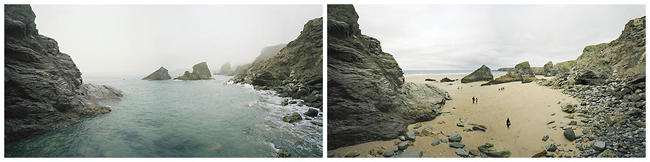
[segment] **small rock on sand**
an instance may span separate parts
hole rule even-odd
[[[453,142],[449,144],[449,147],[456,148],[464,148],[465,146],[465,145],[459,142]]]
[[[576,136],[573,130],[574,129],[565,129],[563,135],[564,133],[565,138],[571,141],[574,141],[576,138]]]
[[[404,152],[394,157],[403,158],[419,158],[423,156],[423,152],[419,150],[412,150],[414,151],[410,151]]]
[[[463,157],[469,157],[469,153],[467,152],[463,149],[456,149],[455,152],[458,156]]]
[[[402,151],[408,148],[408,143],[406,142],[402,142],[398,144],[398,150]]]
[[[451,136],[449,136],[448,140],[451,142],[460,142],[462,140],[462,136],[457,133],[452,134]]]
[[[542,140],[545,141],[546,141],[550,138],[548,137],[550,136],[547,135],[543,136]]]

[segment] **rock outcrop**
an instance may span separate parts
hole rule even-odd
[[[493,80],[493,76],[490,68],[484,65],[481,66],[481,67],[461,79],[461,83],[466,83],[480,81],[489,81]]]
[[[232,72],[233,74],[233,69],[231,69],[231,64],[228,62],[227,62],[223,64],[220,68],[219,72],[218,72],[214,74],[221,75],[231,75]]]
[[[535,80],[535,74],[531,68],[529,63],[530,62],[526,61],[516,65],[513,70],[509,71],[504,75],[486,83],[481,85],[489,85],[498,84],[517,81],[522,81],[522,83],[527,83],[531,82]]]
[[[571,129],[566,129],[564,134],[566,138],[575,142],[576,146],[583,146],[590,142],[592,147],[579,147],[582,152],[579,157],[645,157],[646,142],[645,134],[646,86],[645,75],[645,51],[646,27],[645,17],[629,20],[619,37],[609,43],[604,43],[585,47],[582,54],[576,60],[557,64],[553,67],[557,70],[554,79],[538,82],[543,85],[564,89],[562,92],[577,98],[580,103],[568,109],[564,108],[586,118],[580,121],[587,124],[581,125],[582,135],[578,136],[574,135]],[[595,146],[597,142],[601,146],[603,142],[616,144],[603,147]]]
[[[281,49],[287,46],[287,44],[279,44],[277,45],[269,46],[265,47],[261,50],[260,55],[257,56],[253,62],[253,63],[258,62],[260,62],[268,59],[271,58],[276,55],[281,51]]]
[[[192,67],[193,71],[192,72],[186,71],[185,71],[183,75],[173,79],[178,80],[208,80],[212,79],[212,74],[211,74],[206,62],[202,62],[198,64],[197,64]]]
[[[255,89],[268,90],[274,90],[281,96],[302,99],[307,106],[322,108],[322,65],[323,61],[322,38],[322,18],[317,18],[311,20],[305,24],[303,29],[298,37],[289,43],[278,52],[274,52],[271,48],[265,48],[260,56],[243,72],[237,74],[230,80],[236,83],[244,83],[253,85]],[[269,58],[264,59],[265,53],[276,54]]]
[[[89,117],[109,112],[111,108],[97,104],[83,93],[92,91],[81,91],[83,83],[80,72],[69,55],[60,52],[57,43],[54,39],[39,34],[34,21],[36,16],[29,5],[5,5],[5,110],[5,143],[21,139],[31,135],[42,133],[72,124],[85,117]]]
[[[357,21],[359,17],[352,5],[328,5],[328,81],[328,149],[332,149],[370,141],[394,139],[407,132],[407,125],[419,121],[431,120],[438,114],[439,109],[449,98],[444,91],[431,85],[405,83],[402,70],[391,54],[383,52],[377,39],[362,34]]]
[[[555,74],[552,61],[550,61],[546,63],[543,67],[543,71],[544,71],[543,75],[547,77],[549,76],[553,76]]]
[[[160,67],[160,68],[151,74],[141,80],[167,80],[171,79],[171,77],[168,72],[168,70],[163,67]]]

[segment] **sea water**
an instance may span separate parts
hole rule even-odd
[[[230,77],[222,76],[214,76],[215,80],[181,81],[168,80],[164,81],[147,81],[136,78],[115,78],[107,77],[85,78],[83,83],[104,84],[112,86],[123,91],[124,97],[118,102],[106,103],[112,108],[112,112],[85,119],[76,124],[14,142],[5,145],[5,156],[10,157],[266,157],[275,156],[277,149],[289,150],[293,156],[308,157],[322,157],[322,127],[312,123],[312,121],[322,123],[322,113],[317,117],[295,123],[286,123],[281,120],[283,116],[294,112],[305,113],[310,107],[294,104],[281,107],[281,102],[287,98],[278,97],[273,91],[256,91],[249,85],[232,84],[227,82]]]

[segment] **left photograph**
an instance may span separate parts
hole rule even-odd
[[[4,89],[5,157],[322,157],[323,98],[322,5],[27,5],[9,4],[4,6],[5,21]]]

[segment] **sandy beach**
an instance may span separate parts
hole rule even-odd
[[[459,79],[467,74],[429,75],[405,75],[406,82],[411,82],[419,84],[432,84],[448,91],[453,99],[448,101],[441,109],[442,114],[431,121],[420,122],[422,126],[419,131],[431,125],[435,134],[431,136],[417,136],[413,146],[409,146],[405,151],[420,150],[424,152],[423,157],[460,157],[455,152],[455,148],[449,147],[449,143],[441,143],[435,146],[430,145],[438,139],[445,139],[453,133],[459,133],[462,137],[461,143],[465,144],[464,150],[468,151],[486,143],[492,143],[497,151],[508,150],[512,153],[511,157],[529,157],[543,150],[547,144],[556,144],[561,151],[554,152],[555,156],[569,156],[580,152],[574,144],[564,137],[562,127],[567,125],[573,120],[579,122],[578,126],[572,126],[578,136],[582,134],[579,128],[580,122],[580,116],[573,119],[566,118],[569,114],[561,111],[559,102],[564,103],[579,103],[568,95],[562,94],[560,90],[542,86],[532,83],[523,84],[519,82],[514,82],[489,86],[479,86],[486,81],[461,84]],[[350,152],[360,152],[359,157],[372,157],[371,150],[397,150],[396,143],[401,140],[397,139],[386,141],[375,141],[336,149],[327,151],[345,155]],[[479,124],[487,127],[487,131],[463,131],[471,128],[473,124]],[[445,77],[458,80],[451,83],[442,83],[438,82]],[[464,127],[456,126],[460,118],[464,119]],[[507,129],[505,122],[508,117],[513,124]],[[472,104],[472,97],[476,97],[480,100],[478,104]],[[550,137],[546,142],[541,140],[546,134]],[[408,126],[409,130],[413,129],[418,122]],[[424,80],[428,78],[437,80],[435,82]],[[502,87],[506,89],[502,91],[498,91]],[[547,125],[547,121],[555,122]],[[541,76],[537,76],[538,79],[545,78]]]

